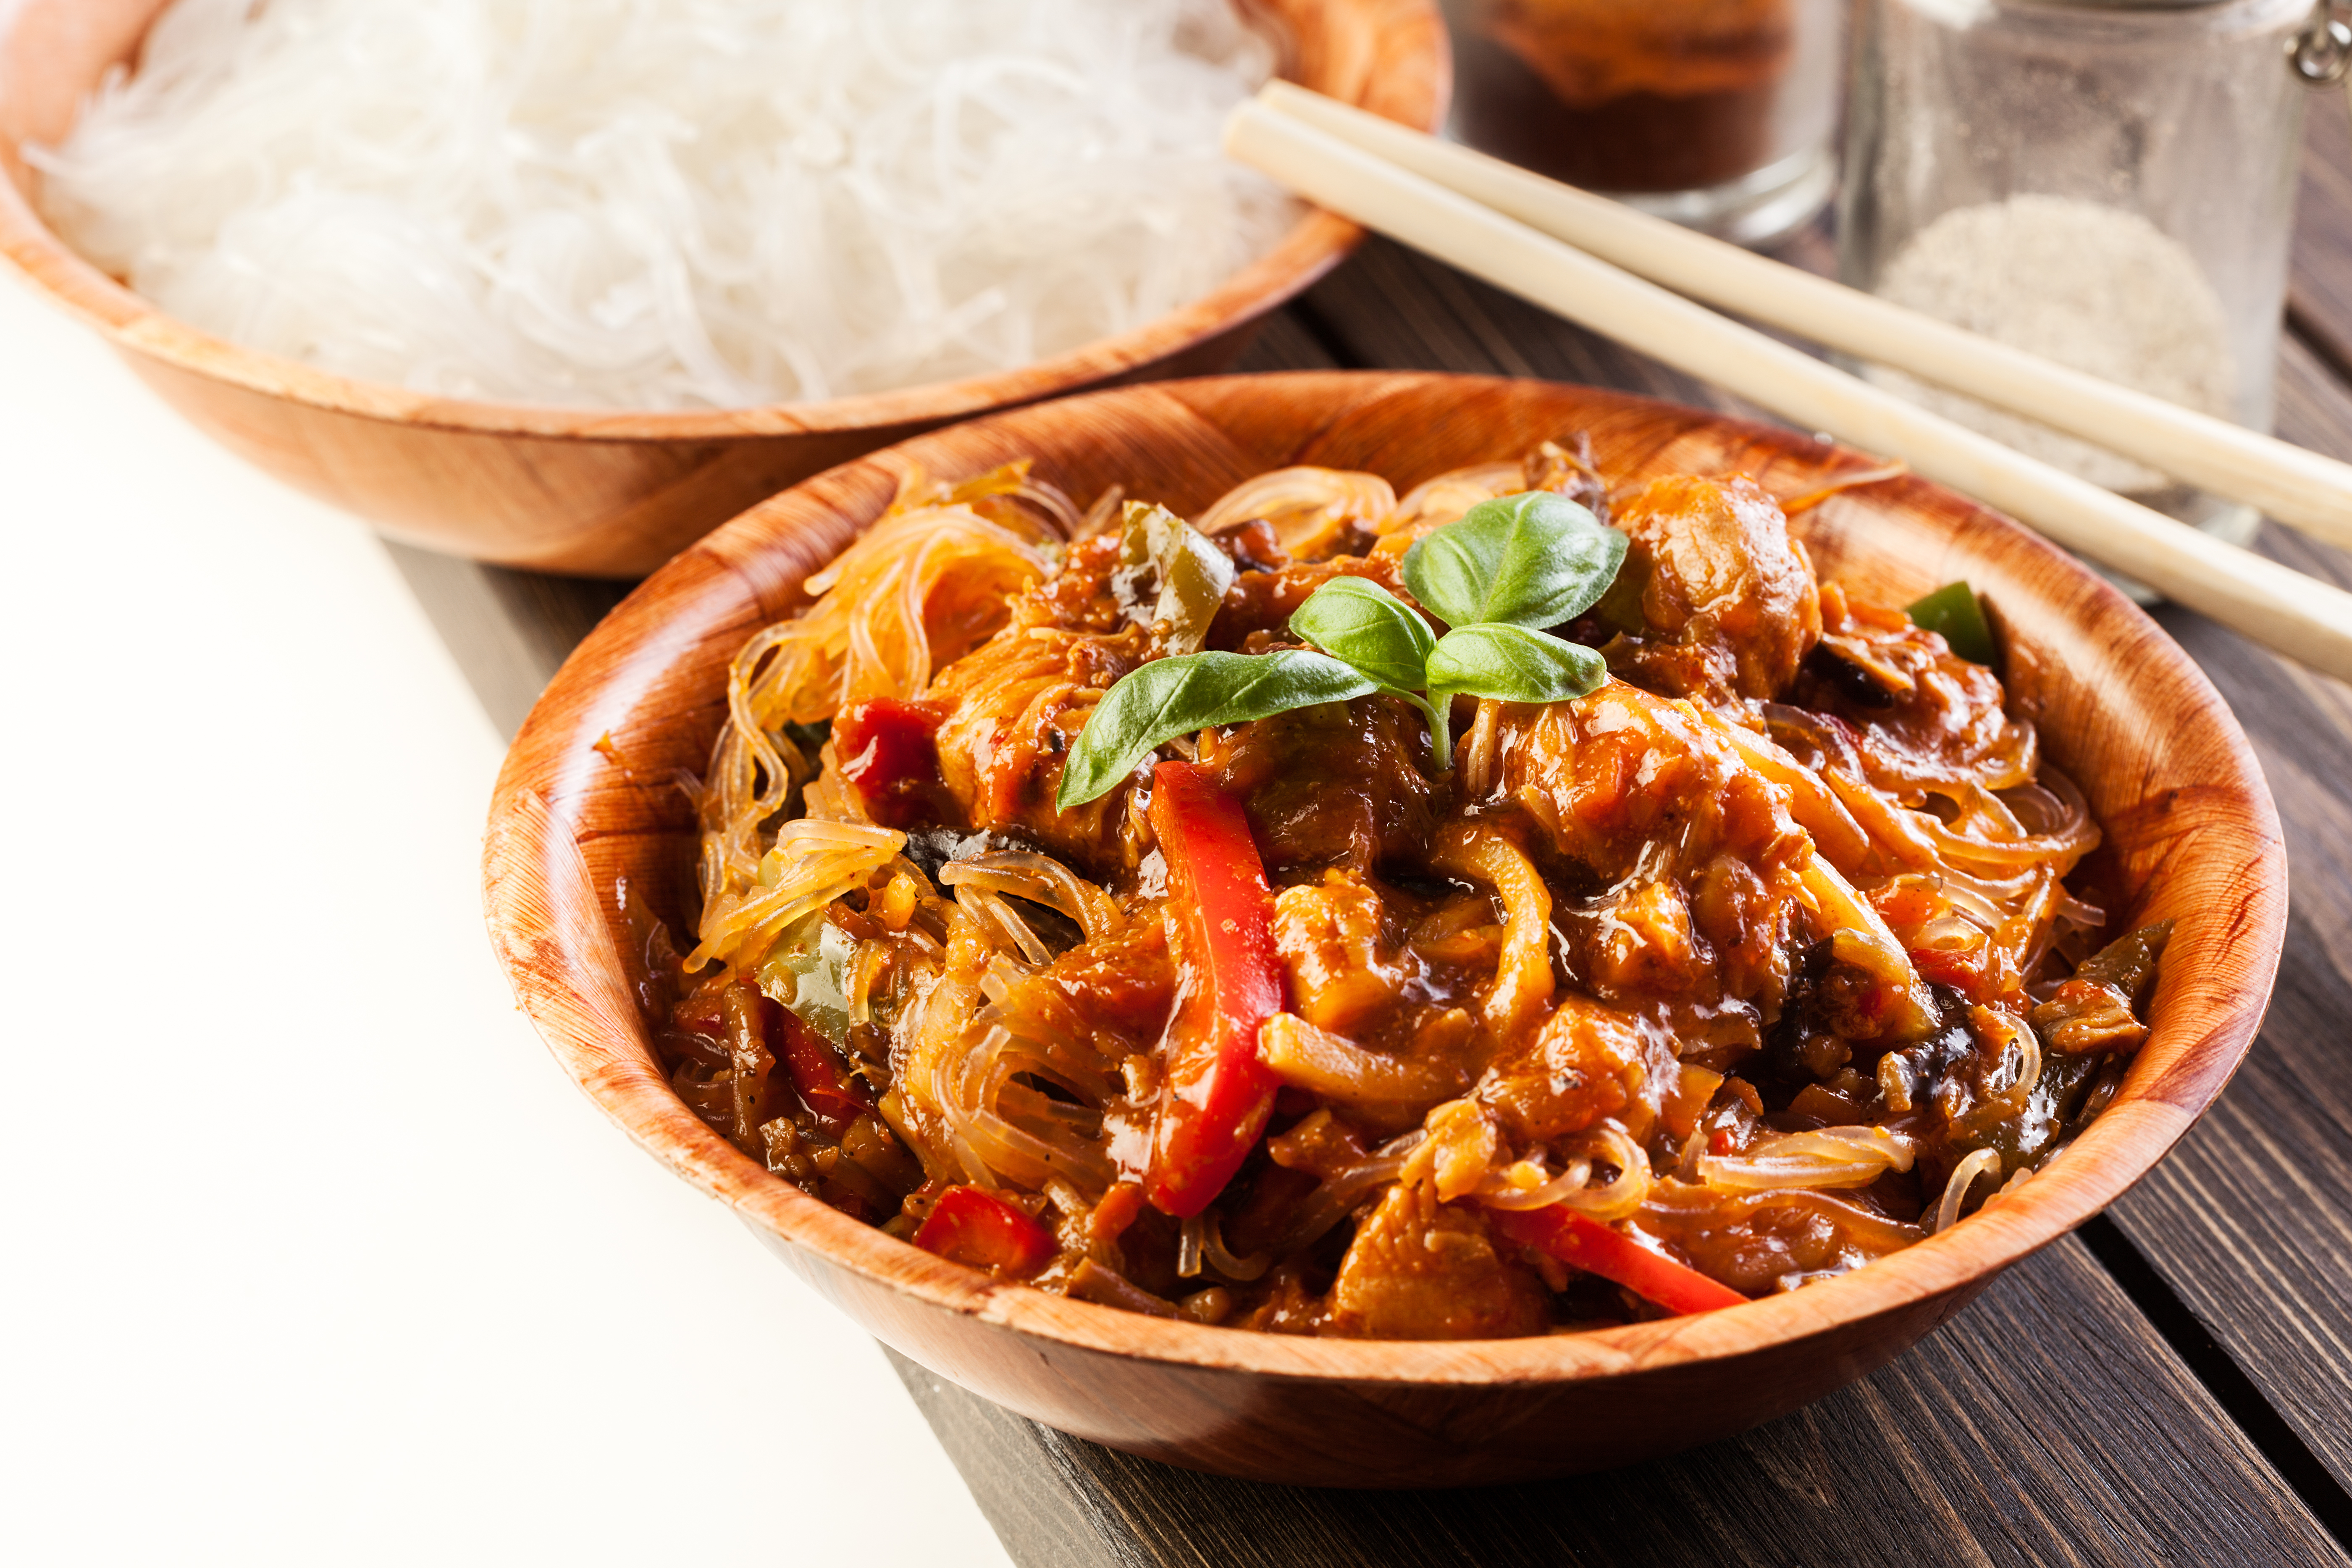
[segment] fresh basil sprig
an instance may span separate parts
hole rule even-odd
[[[1571,700],[1595,690],[1607,677],[1599,654],[1544,631],[1582,613],[1601,597],[1623,562],[1628,539],[1599,523],[1585,508],[1549,491],[1487,500],[1415,543],[1402,562],[1405,584],[1452,628],[1438,637],[1418,611],[1368,578],[1340,575],[1324,584],[1289,617],[1289,630],[1321,652],[1285,648],[1259,656],[1197,652],[1154,660],[1121,679],[1095,708],[1066,759],[1055,802],[1065,811],[1105,795],[1168,740],[1202,729],[1265,718],[1280,711],[1380,692],[1412,701],[1428,716],[1436,767],[1451,767],[1450,704],[1456,694],[1533,703]]]
[[[1212,651],[1164,658],[1144,665],[1118,680],[1094,709],[1067,756],[1056,796],[1056,809],[1067,810],[1105,795],[1166,741],[1206,728],[1258,720],[1284,710],[1370,695],[1380,684],[1338,658],[1301,649],[1281,649],[1259,657]]]
[[[1414,544],[1402,562],[1402,576],[1417,599],[1454,627],[1497,623],[1539,630],[1569,622],[1596,603],[1615,577],[1628,550],[1628,536],[1601,525],[1586,508],[1553,492],[1535,491],[1485,501]]]
[[[1409,692],[1424,687],[1424,668],[1439,642],[1421,616],[1375,582],[1356,576],[1340,576],[1325,583],[1289,617],[1289,629],[1314,646],[1355,668],[1387,689]]]
[[[1586,695],[1599,687],[1606,678],[1606,664],[1595,650],[1544,633],[1498,622],[1455,628],[1439,640],[1426,668],[1431,690],[1519,702],[1555,702]]]

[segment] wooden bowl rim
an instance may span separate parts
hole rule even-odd
[[[1943,1234],[1842,1277],[1706,1315],[1530,1339],[1461,1342],[1325,1340],[1226,1329],[1152,1318],[1003,1282],[921,1251],[806,1195],[745,1157],[692,1114],[626,1039],[615,1050],[604,1033],[629,1027],[592,1007],[555,1005],[532,974],[549,960],[542,876],[585,873],[574,842],[548,805],[564,752],[548,743],[562,731],[583,751],[626,710],[586,701],[568,725],[544,716],[596,690],[604,671],[671,665],[690,645],[665,640],[650,612],[672,589],[706,591],[714,575],[743,580],[729,542],[754,538],[772,502],[727,524],[646,582],[560,670],[510,751],[493,798],[485,860],[485,913],[519,998],[565,1070],[635,1142],[755,1226],[859,1277],[948,1311],[1087,1351],[1234,1373],[1370,1384],[1512,1384],[1593,1379],[1747,1354],[1785,1342],[1822,1339],[1942,1297],[1950,1300],[2095,1215],[2142,1177],[2220,1093],[2252,1044],[2279,962],[2286,920],[2284,850],[2275,809],[2253,753],[2227,704],[2188,656],[2137,606],[2072,558],[1997,513],[1914,477],[1873,491],[1897,500],[1932,496],[2011,548],[2039,555],[2095,605],[2095,624],[2121,619],[2137,636],[2136,682],[2180,679],[2198,699],[2179,725],[2219,742],[2231,777],[2212,781],[2231,802],[2221,820],[2246,852],[2248,889],[2231,947],[2174,1005],[2179,1012],[2140,1054],[2124,1094],[2064,1152],[2010,1198]],[[1465,390],[1527,385],[1580,398],[1592,414],[1674,405],[1603,389],[1429,373],[1314,372],[1203,378],[1087,394],[1050,406],[1140,401],[1182,390],[1289,384],[1304,395],[1344,384],[1447,384]],[[1680,410],[1775,454],[1824,445],[1788,431],[1694,410]],[[832,476],[894,454],[930,473],[950,471],[925,457],[952,432],[933,432],[829,471]],[[992,426],[1036,416],[1034,406],[972,423]],[[1875,459],[1829,447],[1862,468]],[[821,474],[777,500],[826,484]]]
[[[583,408],[447,397],[323,371],[292,359],[244,347],[177,321],[83,258],[49,228],[15,181],[0,176],[0,254],[33,288],[123,349],[216,382],[325,410],[422,428],[572,440],[687,441],[782,437],[933,425],[965,416],[1019,405],[1143,370],[1263,315],[1319,279],[1360,244],[1361,226],[1309,205],[1277,245],[1202,297],[1144,325],[1009,371],[875,393],[725,409],[667,411]],[[1354,101],[1405,123],[1435,132],[1444,122],[1451,84],[1450,50],[1435,0],[1384,0],[1370,13],[1380,37],[1410,43],[1434,68],[1370,76]],[[0,17],[0,51],[11,48],[16,28]],[[12,163],[19,156],[13,142],[0,151]]]

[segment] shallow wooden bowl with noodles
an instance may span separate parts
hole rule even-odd
[[[723,717],[728,664],[751,634],[803,602],[802,584],[889,504],[902,478],[961,479],[1022,457],[1074,496],[1112,486],[1193,511],[1248,476],[1297,463],[1373,470],[1398,488],[1580,431],[1612,483],[1660,472],[1746,473],[1783,499],[1815,491],[1874,466],[1853,451],[1700,412],[1571,386],[1417,374],[1326,374],[1207,380],[1114,391],[1007,414],[909,441],[812,479],[730,522],[653,577],[581,647],[544,695],[509,757],[492,807],[486,866],[488,919],[518,994],[562,1064],[633,1138],[738,1214],[777,1254],[879,1338],[949,1379],[1063,1430],[1178,1464],[1272,1481],[1380,1487],[1478,1484],[1612,1467],[1722,1437],[1812,1399],[1884,1363],[1967,1302],[1996,1273],[2095,1214],[2145,1173],[2221,1090],[2254,1037],[2279,958],[2286,909],[2283,852],[2273,805],[2242,734],[2213,687],[2151,621],[2088,571],[2006,521],[1934,486],[1907,478],[1852,489],[1803,511],[1797,526],[1822,574],[1882,603],[1903,604],[1955,577],[1976,585],[2000,635],[2012,709],[2038,723],[2047,754],[2083,785],[2106,834],[2117,926],[2178,921],[2149,1007],[2152,1031],[2113,1105],[2032,1182],[1946,1232],[1844,1276],[1705,1315],[1524,1340],[1416,1342],[1296,1338],[1145,1317],[1005,1283],[916,1249],[804,1195],[733,1149],[676,1099],[651,1053],[626,904],[691,929],[696,821],[677,773],[702,768]]]
[[[1092,387],[1223,369],[1245,349],[1263,315],[1315,281],[1355,247],[1360,228],[1310,209],[1275,249],[1192,305],[1133,331],[1012,372],[859,396],[715,411],[639,413],[504,405],[443,397],[336,375],[226,342],[169,317],[70,250],[37,216],[23,143],[55,144],[109,68],[132,60],[165,0],[26,0],[0,15],[0,257],[46,296],[102,333],[152,388],[200,428],[276,477],[366,518],[391,536],[433,549],[511,565],[591,575],[640,576],[720,522],[782,488],[858,455],[950,421]],[[1450,72],[1443,26],[1432,0],[1256,0],[1289,34],[1286,74],[1305,85],[1416,127],[1434,128],[1444,118]]]

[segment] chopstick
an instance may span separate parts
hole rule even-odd
[[[1799,425],[1908,463],[1916,472],[1969,494],[2037,528],[2060,544],[2129,574],[2169,597],[2311,668],[2352,681],[2352,595],[2211,537],[2019,453],[1592,256],[1255,99],[1236,106],[1224,129],[1227,152],[1303,196],[1696,377],[1711,382]]]
[[[2352,546],[2352,466],[2261,433],[2094,376],[1728,244],[1277,79],[1259,94],[1265,104],[1655,283],[1847,353],[1928,380],[2135,458],[2176,479],[2252,505],[2277,520],[2339,545]]]

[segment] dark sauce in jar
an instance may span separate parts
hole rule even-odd
[[[1461,92],[1454,122],[1465,142],[1539,173],[1601,192],[1651,193],[1701,189],[1737,180],[1774,161],[1776,109],[1795,44],[1791,0],[1448,0]]]

